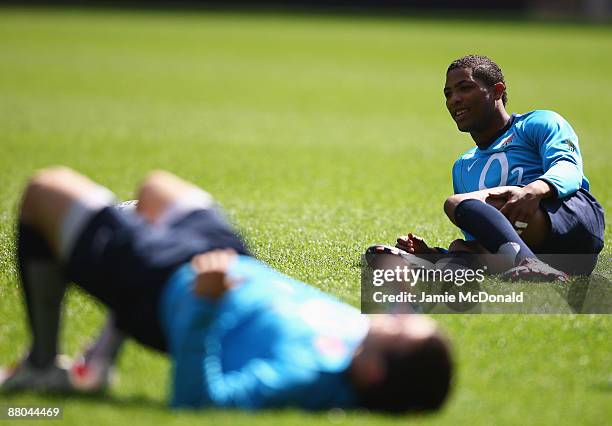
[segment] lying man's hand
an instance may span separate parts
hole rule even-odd
[[[433,254],[440,253],[434,248],[430,248],[424,241],[421,237],[409,233],[407,236],[402,236],[398,237],[396,247],[405,251],[412,254]]]
[[[227,274],[230,265],[236,260],[237,256],[236,251],[229,249],[223,250],[216,250],[197,255],[193,257],[191,263],[193,268],[196,273],[196,279],[194,291],[196,295],[214,299],[222,297],[225,292],[236,285]]]

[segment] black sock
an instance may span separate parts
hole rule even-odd
[[[51,364],[54,360],[57,353],[57,343],[62,299],[66,288],[66,283],[61,266],[57,261],[44,237],[35,229],[31,226],[19,223],[18,227],[17,254],[22,286],[24,294],[32,340],[31,350],[28,359],[33,366],[43,368]]]
[[[518,245],[519,249],[515,259],[515,264],[517,264],[526,258],[536,258],[535,255],[523,241],[514,228],[503,214],[493,206],[479,200],[471,199],[467,199],[459,203],[454,211],[455,221],[458,226],[472,235],[490,252],[494,254],[498,252],[501,246],[507,243],[513,243]]]

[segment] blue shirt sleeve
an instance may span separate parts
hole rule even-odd
[[[530,140],[535,143],[542,159],[543,175],[539,178],[549,183],[555,188],[558,197],[562,198],[572,194],[580,188],[583,180],[583,165],[578,143],[578,138],[569,123],[558,114],[551,111],[537,111],[526,122],[525,130]]]
[[[220,360],[213,355],[206,358],[204,368],[206,391],[212,405],[227,408],[236,407],[250,409],[256,409],[292,405],[299,406],[304,388],[316,380],[317,371],[308,370],[279,359],[254,359],[240,370],[222,373]]]
[[[223,346],[216,332],[208,333],[198,329],[196,320],[189,336],[181,342],[182,348],[175,348],[173,368],[173,392],[171,404],[174,408],[189,407],[205,407],[212,406],[230,408],[256,409],[286,406],[303,406],[309,387],[316,387],[322,372],[288,360],[279,353],[269,357],[255,357],[239,369],[224,371],[224,361]]]
[[[463,193],[460,188],[461,174],[461,157],[455,161],[452,170],[453,189],[455,194]],[[476,240],[472,235],[462,229],[461,228],[461,232],[462,232],[466,241]]]

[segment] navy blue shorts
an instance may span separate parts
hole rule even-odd
[[[541,206],[545,209],[549,218],[551,227],[549,236],[538,253],[554,255],[552,256],[540,256],[551,265],[566,272],[573,274],[590,274],[597,263],[597,257],[603,248],[605,223],[603,208],[595,198],[586,190],[582,188],[570,196],[558,199],[548,199],[541,202]]]
[[[166,352],[166,345],[158,315],[160,295],[166,282],[175,269],[191,259],[196,254],[220,248],[232,248],[242,254],[248,254],[246,247],[219,211],[215,209],[197,210],[170,226],[160,227],[150,225],[134,213],[122,211],[110,206],[97,213],[88,224],[79,237],[67,265],[68,278],[107,306],[114,312],[117,327],[146,346]]]

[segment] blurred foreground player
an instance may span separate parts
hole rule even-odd
[[[430,319],[416,315],[380,315],[369,317],[310,286],[286,277],[247,255],[246,248],[220,214],[207,193],[167,172],[154,172],[141,184],[136,212],[125,212],[111,206],[115,199],[111,192],[68,168],[54,168],[41,171],[32,178],[24,194],[19,217],[18,258],[32,339],[31,351],[14,369],[6,370],[0,379],[2,391],[27,390],[60,391],[92,389],[79,378],[78,369],[57,365],[57,343],[61,304],[66,283],[72,281],[112,309],[115,327],[144,345],[168,353],[172,360],[172,407],[234,407],[248,409],[291,406],[313,409],[336,407],[361,407],[390,412],[434,410],[440,406],[448,393],[452,367],[448,345]],[[105,339],[103,334],[97,352],[109,345],[109,358],[114,357],[114,338]]]
[[[476,145],[465,153],[455,162],[452,170],[454,194],[445,201],[444,210],[451,221],[464,232],[465,240],[456,240],[449,246],[450,256],[465,254],[502,254],[510,258],[508,277],[512,279],[566,279],[565,272],[575,274],[590,274],[596,265],[598,254],[603,249],[604,217],[603,208],[589,192],[589,182],[583,172],[583,164],[577,136],[568,122],[556,112],[541,110],[511,115],[506,111],[507,95],[504,77],[498,65],[486,56],[470,55],[454,60],[447,69],[444,91],[447,109],[461,132],[469,132]],[[445,251],[428,247],[420,237],[410,234],[398,238],[397,247],[413,254],[435,255]],[[564,272],[558,271],[538,260],[536,254],[549,254],[545,261]]]

